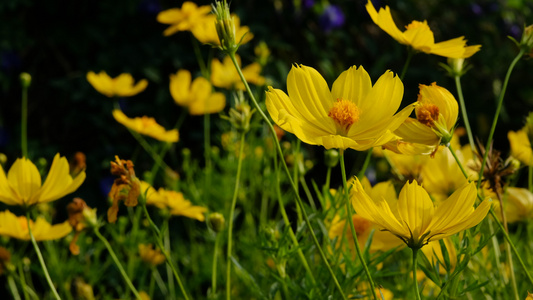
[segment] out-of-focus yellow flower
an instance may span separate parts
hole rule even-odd
[[[149,82],[145,79],[140,80],[137,84],[134,84],[134,80],[131,74],[127,73],[123,73],[115,78],[111,78],[104,70],[97,74],[96,75],[93,71],[88,72],[86,77],[90,84],[100,93],[110,98],[115,96],[120,97],[128,97],[133,96],[145,90]]]
[[[138,247],[141,260],[149,265],[154,267],[163,263],[166,259],[159,249],[153,249],[153,245],[151,244],[139,244]]]
[[[439,206],[435,207],[428,194],[416,181],[412,183],[406,182],[400,193],[396,210],[392,210],[389,204],[383,198],[371,199],[364,190],[357,178],[352,188],[352,203],[354,208],[360,216],[369,220],[395,235],[403,241],[411,248],[419,248],[431,241],[436,241],[476,225],[482,221],[490,208],[490,201],[484,200],[475,210],[473,206],[477,195],[477,190],[474,182],[466,184],[455,192],[446,200],[442,202]]]
[[[533,294],[528,291],[528,294],[525,300],[533,300]]]
[[[443,239],[448,254],[450,271],[446,269],[445,261],[440,241],[430,241],[426,246],[422,248],[422,251],[431,264],[434,266],[438,263],[439,265],[439,273],[441,274],[451,273],[454,269],[457,263],[457,255],[455,247],[449,237]]]
[[[533,216],[533,195],[528,189],[515,187],[508,187],[504,196],[505,206],[504,204],[507,221],[508,223],[512,223],[531,219]],[[497,204],[495,210],[500,210]],[[501,214],[497,214],[498,216]]]
[[[146,182],[142,181],[141,184],[141,191],[142,193],[146,192],[146,204],[150,205],[154,205],[161,209],[169,209],[171,215],[179,215],[198,220],[203,222],[206,219],[204,214],[208,209],[205,207],[199,206],[195,206],[189,201],[185,199],[182,193],[174,191],[170,191],[160,188],[157,191]]]
[[[43,185],[41,185],[41,176],[36,166],[28,158],[20,158],[15,161],[6,175],[0,164],[0,201],[8,205],[15,205],[28,206],[40,203],[44,203],[53,201],[73,192],[84,182],[86,175],[83,169],[74,179],[69,173],[69,163],[65,157],[60,157],[59,152],[54,158],[46,179]]]
[[[26,216],[20,216],[18,217],[8,210],[0,213],[0,235],[8,236],[14,238],[22,240],[30,240]],[[72,228],[68,221],[55,225],[51,225],[43,218],[39,217],[36,222],[30,221],[30,226],[35,240],[39,241],[59,239],[69,234],[72,230]]]
[[[154,118],[148,117],[147,116],[132,118],[128,118],[120,109],[115,109],[112,113],[116,121],[128,128],[138,133],[149,136],[155,139],[165,142],[177,142],[179,139],[179,134],[177,129],[173,129],[168,131],[163,127],[156,122]]]
[[[383,149],[383,153],[387,160],[390,164],[393,170],[399,174],[406,177],[410,179],[418,179],[420,175],[423,166],[429,159],[429,157],[425,155],[414,155],[400,154],[389,150]],[[378,147],[373,149],[379,149]]]
[[[206,79],[202,77],[198,77],[192,81],[191,74],[188,70],[180,70],[175,74],[170,75],[170,92],[176,104],[187,107],[191,115],[199,115],[217,113],[223,110],[226,104],[225,94],[217,92],[213,93],[211,83]]]
[[[466,41],[463,36],[442,42],[435,43],[433,33],[425,20],[423,22],[417,21],[412,21],[406,28],[404,32],[400,31],[393,20],[389,7],[381,8],[377,11],[370,0],[369,0],[366,6],[368,12],[374,23],[400,43],[411,47],[416,50],[429,54],[433,54],[446,57],[455,58],[468,58],[480,50],[482,45],[466,46]]]
[[[386,145],[385,148],[399,153],[408,154],[429,154],[434,152],[442,141],[444,143],[449,143],[453,136],[453,130],[457,120],[458,114],[458,106],[457,101],[454,97],[448,90],[433,83],[430,85],[419,84],[420,90],[415,108],[416,118],[408,118],[398,128],[394,133],[402,138]]]
[[[283,91],[270,87],[266,94],[266,106],[274,122],[283,129],[294,134],[303,142],[314,145],[321,145],[328,149],[334,148],[339,149],[351,148],[360,151],[366,150],[372,147],[380,146],[398,137],[393,133],[409,115],[413,108],[411,104],[395,115],[400,105],[403,95],[403,84],[399,78],[389,71],[383,74],[373,86],[370,77],[363,67],[352,67],[342,73],[333,84],[331,91],[322,76],[313,68],[301,65],[294,65],[288,75],[287,80],[288,95]]]
[[[245,90],[245,87],[230,57],[226,56],[222,63],[217,59],[213,59],[211,65],[211,81],[214,86],[222,88],[231,89]],[[257,85],[263,85],[265,82],[265,78],[260,75],[261,67],[258,63],[253,63],[243,68],[242,67],[242,72],[247,82]],[[241,61],[239,56],[235,54],[238,65],[241,65]]]
[[[533,166],[533,153],[530,141],[528,137],[527,128],[525,127],[515,132],[513,131],[508,131],[508,137],[510,144],[511,151],[511,155],[525,164],[529,166]]]
[[[196,3],[188,1],[184,1],[181,8],[173,8],[160,12],[157,16],[157,21],[161,23],[171,25],[162,33],[166,36],[169,36],[179,31],[185,31],[193,29],[197,25],[203,23],[208,16],[212,9],[212,7],[208,5],[200,6],[198,7]]]
[[[216,16],[214,15],[209,15],[195,25],[191,30],[192,34],[194,35],[197,40],[204,44],[210,44],[216,46],[221,46],[215,24]],[[240,20],[238,16],[234,14],[230,15],[233,19],[235,26],[235,34],[236,42],[241,44],[246,44],[253,38],[253,34],[249,30],[249,26],[240,26]]]

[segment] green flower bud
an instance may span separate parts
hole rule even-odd
[[[223,215],[221,213],[215,212],[216,213],[211,213],[208,217],[208,223],[210,228],[217,233],[218,233],[224,230],[225,226],[225,219]]]
[[[31,85],[31,75],[25,72],[24,72],[20,74],[20,78],[22,87],[26,89]]]
[[[339,162],[339,152],[335,149],[330,149],[325,151],[325,163],[327,167],[332,168],[336,166]]]

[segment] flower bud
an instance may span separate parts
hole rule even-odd
[[[328,168],[332,168],[334,167],[338,164],[339,160],[339,152],[335,149],[330,149],[325,151],[325,163]]]
[[[213,7],[213,11],[216,17],[215,24],[216,29],[220,42],[220,48],[224,51],[229,54],[235,54],[239,46],[235,39],[235,25],[233,19],[230,14],[229,6],[225,0],[221,1],[216,1],[216,3]]]
[[[533,25],[530,25],[526,27],[525,26],[520,43],[520,47],[525,50],[525,52],[532,56],[533,54],[532,49],[533,51]]]
[[[29,87],[31,84],[31,75],[25,72],[24,72],[20,74],[20,78],[22,87],[25,89],[29,88]]]
[[[208,223],[210,228],[217,233],[218,233],[224,230],[225,226],[225,219],[223,215],[217,212],[213,213],[211,213],[208,217]]]

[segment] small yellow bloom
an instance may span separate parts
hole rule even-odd
[[[425,20],[423,22],[417,21],[412,21],[406,28],[404,32],[400,31],[393,20],[389,7],[381,8],[377,11],[370,0],[369,0],[366,6],[368,12],[374,23],[400,43],[411,47],[416,50],[429,54],[433,54],[446,57],[455,58],[468,58],[480,50],[482,45],[466,46],[466,41],[463,36],[442,42],[435,43],[433,33]]]
[[[508,131],[508,137],[510,144],[511,151],[511,155],[525,164],[529,166],[533,166],[533,153],[530,141],[528,137],[527,126],[515,132],[513,131]]]
[[[20,216],[18,217],[8,210],[0,213],[0,235],[8,236],[14,238],[22,240],[30,240],[26,216]],[[43,218],[39,217],[36,222],[30,221],[30,225],[32,233],[37,241],[52,240],[59,239],[69,234],[72,230],[72,228],[68,221],[55,225],[51,225]]]
[[[144,244],[139,244],[138,247],[141,260],[151,266],[156,266],[162,264],[166,259],[159,249],[153,249],[153,245],[149,244],[148,245]]]
[[[161,188],[157,191],[146,182],[142,181],[141,184],[141,191],[146,193],[146,204],[150,205],[154,205],[161,209],[169,209],[171,215],[179,215],[198,220],[203,222],[206,219],[204,214],[208,209],[205,207],[199,206],[195,206],[189,201],[185,199],[182,193],[174,191],[169,191]]]
[[[116,121],[128,128],[138,133],[149,136],[160,141],[167,142],[177,142],[179,139],[179,134],[177,129],[173,129],[168,131],[163,127],[156,122],[154,118],[148,117],[147,116],[132,118],[128,118],[120,109],[115,109],[112,113]]]
[[[217,113],[223,110],[226,104],[225,94],[218,92],[213,93],[211,83],[206,79],[202,77],[198,77],[191,82],[191,73],[187,70],[180,70],[175,74],[170,75],[170,92],[176,104],[187,107],[191,115],[199,115]]]
[[[211,65],[211,81],[214,86],[222,88],[231,89],[245,90],[245,87],[230,57],[226,56],[222,63],[217,59],[213,59]],[[242,73],[249,84],[262,85],[265,83],[265,78],[261,76],[260,77],[261,67],[258,63],[253,63],[241,69]],[[241,61],[239,56],[235,54],[238,65],[241,65]]]
[[[393,133],[409,115],[414,107],[410,105],[394,115],[400,105],[403,95],[403,84],[399,78],[389,71],[385,72],[373,86],[370,77],[363,67],[352,67],[342,73],[333,84],[331,91],[322,76],[313,68],[301,65],[294,65],[288,75],[287,80],[288,95],[280,90],[270,87],[266,94],[266,106],[274,122],[283,129],[294,134],[305,143],[323,146],[327,149],[344,149],[351,148],[359,151],[363,151],[373,147],[382,145],[398,137]]]
[[[145,79],[140,80],[137,84],[134,84],[134,80],[131,74],[125,73],[120,74],[117,78],[111,78],[105,71],[101,71],[99,74],[95,74],[93,71],[88,72],[86,77],[89,82],[97,91],[106,96],[111,98],[115,96],[120,97],[130,97],[135,95],[145,90],[149,82]]]
[[[171,25],[164,32],[164,36],[169,36],[179,31],[185,31],[190,30],[200,23],[205,22],[205,18],[210,14],[212,8],[208,5],[200,6],[199,7],[194,3],[189,1],[185,1],[182,5],[181,9],[179,8],[174,8],[170,9],[160,12],[157,16],[157,21],[161,23]]]
[[[69,165],[66,157],[60,157],[59,152],[54,158],[47,177],[43,185],[41,185],[41,176],[36,166],[28,158],[20,158],[15,161],[8,172],[7,178],[1,165],[0,168],[0,201],[8,205],[15,205],[28,206],[40,203],[44,203],[53,201],[73,192],[82,184],[86,176],[85,171],[81,171],[74,179],[69,173]]]
[[[395,235],[403,241],[411,248],[419,248],[431,241],[436,241],[474,226],[482,221],[490,209],[490,201],[484,200],[475,210],[473,206],[477,195],[477,190],[474,182],[468,183],[456,191],[446,200],[442,202],[439,206],[435,207],[428,194],[416,181],[406,183],[400,193],[396,210],[392,210],[389,204],[383,198],[371,199],[364,190],[357,178],[352,189],[352,203],[354,208],[360,216],[369,220]]]
[[[441,142],[444,143],[449,143],[453,136],[453,132],[458,116],[458,102],[448,90],[433,83],[430,85],[419,84],[419,94],[415,108],[416,118],[408,118],[398,128],[394,133],[401,138],[388,144],[384,147],[398,153],[409,154],[429,154],[434,153]]]

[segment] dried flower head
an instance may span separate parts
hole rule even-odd
[[[111,174],[117,176],[108,195],[108,196],[112,201],[112,205],[108,210],[108,222],[113,223],[117,220],[118,206],[120,201],[124,201],[124,204],[129,207],[135,207],[138,203],[138,198],[140,194],[140,180],[135,176],[134,165],[130,160],[122,160],[117,156],[115,156],[115,162],[111,162]]]

